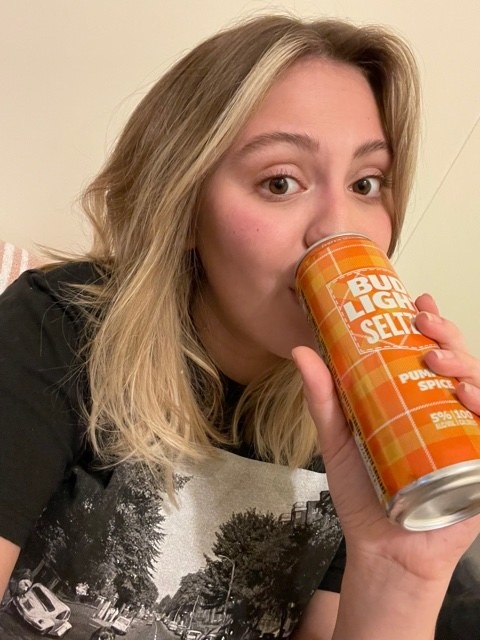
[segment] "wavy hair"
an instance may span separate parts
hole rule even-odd
[[[94,227],[94,244],[87,257],[109,275],[101,284],[90,287],[84,304],[89,306],[87,361],[91,398],[88,409],[88,435],[97,453],[108,463],[134,459],[172,471],[175,461],[184,456],[194,458],[212,453],[217,445],[236,440],[239,421],[248,426],[244,433],[263,459],[296,466],[306,464],[316,450],[316,433],[304,403],[300,377],[292,362],[286,360],[247,387],[239,404],[232,425],[223,428],[221,375],[202,346],[191,318],[191,303],[201,283],[201,269],[192,246],[196,215],[204,183],[280,73],[304,56],[315,56],[350,64],[361,70],[372,88],[393,158],[392,252],[402,225],[416,161],[419,114],[418,74],[412,52],[400,37],[380,26],[359,26],[333,19],[306,21],[286,15],[268,15],[247,20],[204,41],[179,61],[155,84],[133,112],[103,170],[84,192],[83,206]]]

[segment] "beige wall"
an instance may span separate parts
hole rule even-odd
[[[397,262],[398,270],[412,292],[433,291],[444,313],[461,325],[474,352],[480,356],[480,291],[480,199],[478,161],[480,150],[480,37],[480,0],[459,0],[454,3],[441,3],[436,0],[286,0],[282,3],[219,0],[0,0],[0,85],[3,89],[0,104],[0,237],[30,248],[37,242],[72,250],[86,245],[86,231],[74,199],[101,164],[125,118],[153,80],[192,45],[239,16],[269,9],[284,9],[308,16],[323,14],[384,23],[394,27],[411,41],[419,60],[424,84],[425,122],[423,146],[417,186]]]

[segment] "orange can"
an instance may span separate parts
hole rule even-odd
[[[439,528],[480,513],[480,419],[461,404],[455,396],[456,379],[437,375],[425,366],[422,355],[439,345],[416,330],[414,320],[417,309],[385,253],[375,244],[364,236],[348,233],[328,237],[312,246],[298,264],[296,274],[297,291],[314,326],[321,354],[331,370],[343,409],[379,498],[389,517],[407,529],[417,531]]]

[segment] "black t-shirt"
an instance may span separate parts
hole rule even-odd
[[[194,638],[211,629],[227,629],[230,637],[288,636],[316,588],[339,591],[345,558],[340,527],[331,502],[323,466],[316,459],[308,469],[294,469],[259,461],[245,445],[237,450],[218,450],[218,455],[208,461],[177,465],[175,477],[177,505],[170,503],[165,491],[139,465],[125,464],[100,472],[84,437],[82,405],[88,401],[88,385],[79,351],[85,330],[82,315],[71,301],[69,285],[90,283],[100,276],[90,263],[76,263],[46,271],[27,272],[0,297],[0,535],[23,547],[0,613],[0,637],[29,638],[41,633],[77,640],[99,636],[101,630],[126,631],[134,638],[155,638],[163,628]],[[226,415],[242,391],[240,386],[226,379]],[[31,585],[23,594],[18,584]]]
[[[106,472],[99,471],[84,438],[82,406],[88,399],[88,386],[79,353],[84,327],[82,316],[66,295],[68,285],[91,283],[100,276],[90,263],[77,263],[47,271],[27,272],[0,297],[0,535],[21,546],[22,552],[0,608],[0,638],[24,639],[44,635],[81,640],[126,633],[127,637],[147,640],[163,636],[167,629],[191,640],[212,629],[219,639],[226,628],[230,637],[270,638],[288,635],[316,587],[339,592],[345,561],[345,548],[320,460],[313,461],[310,468],[294,470],[256,460],[248,447],[218,452],[218,457],[205,463],[180,465],[176,471],[177,506],[171,504],[164,491],[139,466],[125,464]],[[457,566],[440,615],[435,640],[473,640],[480,636],[480,537]],[[226,416],[243,389],[226,379]]]

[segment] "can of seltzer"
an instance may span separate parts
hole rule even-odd
[[[423,354],[439,345],[416,330],[414,319],[417,309],[386,255],[375,243],[360,234],[348,233],[330,236],[314,244],[299,262],[296,271],[297,292],[314,327],[321,353],[333,376],[342,406],[371,479],[389,518],[409,530],[418,531],[440,528],[480,513],[480,419],[456,400],[455,390],[458,380],[434,374],[424,363]]]

